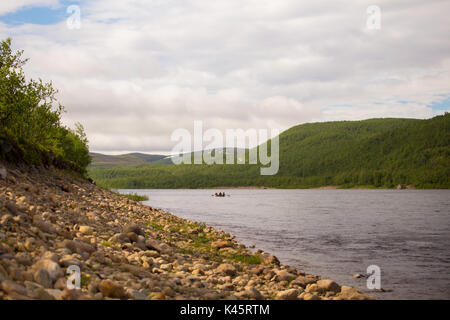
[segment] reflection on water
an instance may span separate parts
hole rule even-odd
[[[231,197],[217,198],[210,195],[223,190],[132,190],[148,196],[150,200],[144,203],[169,211],[178,216],[205,223],[231,233],[240,241],[248,245],[255,244],[257,248],[273,253],[283,262],[305,271],[336,280],[341,284],[352,285],[365,292],[370,292],[365,287],[365,279],[353,279],[350,274],[359,273],[364,274],[368,265],[375,264],[381,268],[382,276],[381,283],[383,288],[394,291],[372,295],[386,299],[450,299],[450,211],[450,190],[241,190],[225,190]]]

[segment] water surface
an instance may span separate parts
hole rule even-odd
[[[450,190],[252,190],[233,189],[228,190],[119,190],[123,192],[135,192],[148,196],[149,200],[145,204],[164,209],[178,216],[205,223],[235,235],[238,241],[273,253],[283,262],[307,272],[335,280],[342,285],[350,285],[384,299],[450,299]],[[381,287],[393,291],[384,293],[374,293],[367,289],[365,279],[355,279],[350,276],[355,273],[365,274],[367,266],[377,264],[381,269]],[[229,197],[217,198],[210,195],[220,191],[225,191]]]

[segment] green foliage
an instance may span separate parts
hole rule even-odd
[[[180,165],[152,163],[131,167],[89,168],[89,173],[92,178],[103,185],[115,188],[209,188],[225,186],[233,187],[244,186],[260,186],[282,188],[309,188],[330,185],[336,185],[346,188],[362,186],[381,188],[390,188],[400,185],[412,185],[418,188],[450,188],[450,113],[427,120],[407,119],[373,119],[361,121],[346,121],[303,124],[292,128],[280,134],[280,168],[278,174],[273,176],[260,176],[260,165],[239,164],[233,165]]]
[[[57,159],[61,162],[66,162],[81,170],[85,170],[90,161],[87,143],[87,139],[81,124],[77,124],[75,130],[64,127],[61,123],[61,115],[65,108],[56,101],[57,90],[53,88],[52,83],[45,83],[40,79],[36,81],[32,79],[27,81],[23,71],[23,67],[27,60],[22,58],[23,51],[12,52],[10,38],[1,42],[0,49],[0,141],[6,142],[16,148],[15,152],[27,162],[39,164],[44,162],[50,158],[52,160]],[[0,156],[9,159],[3,150]]]

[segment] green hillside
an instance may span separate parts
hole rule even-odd
[[[400,185],[412,185],[418,188],[448,188],[450,172],[450,114],[425,120],[409,119],[373,119],[361,121],[345,121],[303,124],[291,128],[280,135],[280,168],[278,174],[273,176],[260,176],[260,165],[179,165],[151,163],[132,167],[94,168],[89,170],[91,177],[102,185],[118,188],[200,188],[224,186],[259,186],[285,188],[305,188],[335,185],[343,187],[379,187],[390,188]]]
[[[131,166],[134,166],[151,162],[154,162],[166,158],[166,155],[160,155],[137,153],[132,153],[120,155],[107,155],[96,153],[91,152],[90,155],[92,160],[91,161],[90,168],[101,167]]]

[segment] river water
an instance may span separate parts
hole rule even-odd
[[[450,190],[255,190],[227,189],[223,190],[119,190],[123,192],[135,192],[149,197],[148,205],[166,210],[178,216],[210,225],[235,235],[238,241],[274,254],[284,263],[324,278],[330,278],[342,285],[351,285],[380,299],[450,299]],[[354,279],[351,275],[356,273],[365,274],[369,265],[377,265],[381,270],[381,287],[391,292],[376,292],[367,289],[365,278]],[[225,191],[229,196],[222,198],[211,197],[214,192]]]

